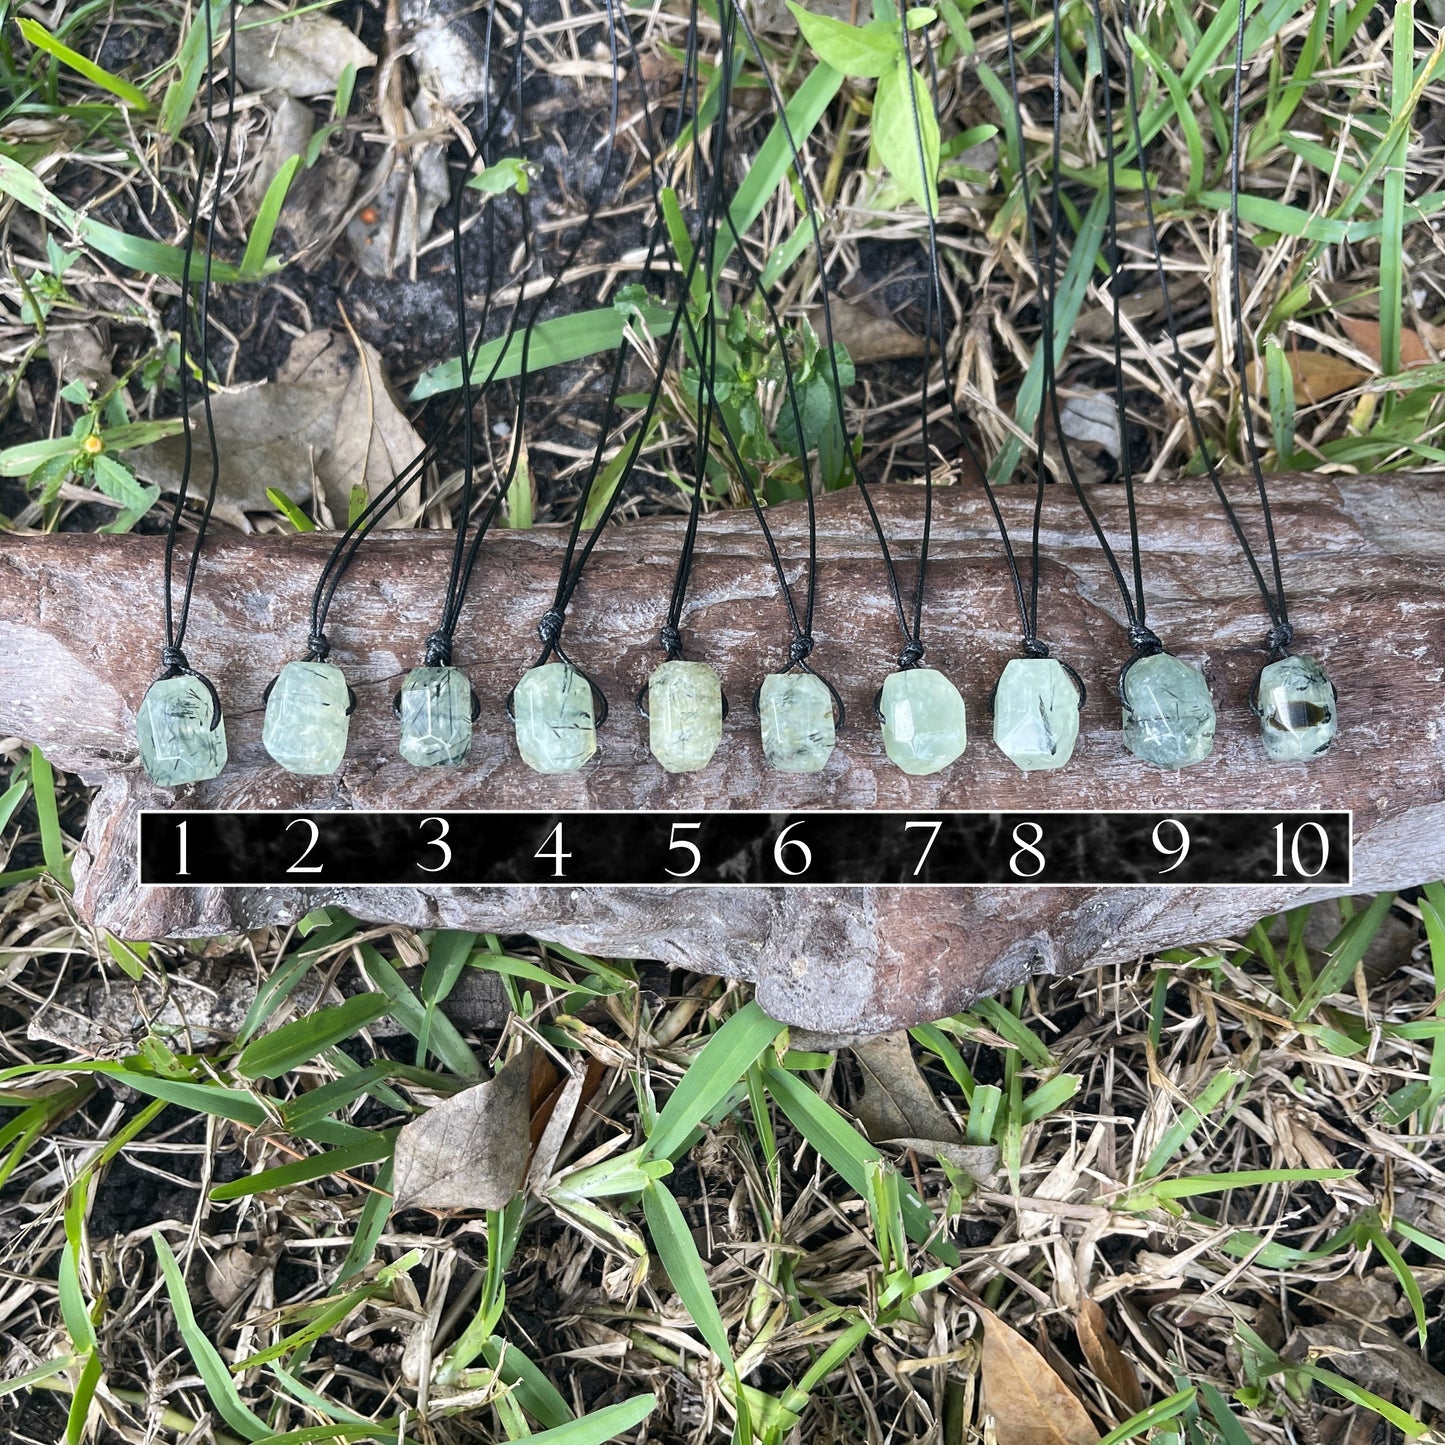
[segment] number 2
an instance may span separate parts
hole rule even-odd
[[[293,865],[286,870],[288,874],[312,873],[321,874],[323,865],[319,863],[315,865],[305,865],[305,860],[314,849],[319,838],[319,828],[313,819],[303,817],[294,819],[286,825],[286,832],[299,823],[310,829],[310,838],[303,852]]]

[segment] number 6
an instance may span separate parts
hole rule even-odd
[[[801,825],[805,820],[799,819],[785,827],[779,834],[775,841],[773,850],[774,862],[779,871],[788,876],[798,876],[808,871],[813,861],[811,851],[802,839],[791,839],[787,836],[793,829]],[[788,848],[796,848],[801,851],[803,860],[799,868],[789,868],[784,859],[784,851]]]

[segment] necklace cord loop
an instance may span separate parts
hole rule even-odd
[[[439,629],[431,634],[425,641],[423,665],[427,667],[450,667],[452,658],[452,638],[448,633]]]
[[[1163,643],[1156,633],[1141,622],[1134,622],[1126,629],[1134,659],[1161,654],[1164,650]]]
[[[905,671],[916,668],[923,659],[925,652],[924,644],[915,636],[908,643],[899,655],[897,660],[899,669]]]

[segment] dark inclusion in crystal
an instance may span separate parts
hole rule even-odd
[[[1257,702],[1265,751],[1272,760],[1289,761],[1307,759],[1325,752],[1333,741],[1338,727],[1335,691],[1324,671],[1311,656],[1285,657],[1263,668],[1257,686]]]

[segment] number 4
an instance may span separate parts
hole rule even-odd
[[[560,878],[564,877],[563,861],[572,857],[571,852],[563,852],[562,824],[560,821],[548,835],[542,847],[535,853],[533,857],[549,859],[554,862],[554,877]],[[552,851],[547,851],[547,843],[555,844]]]

